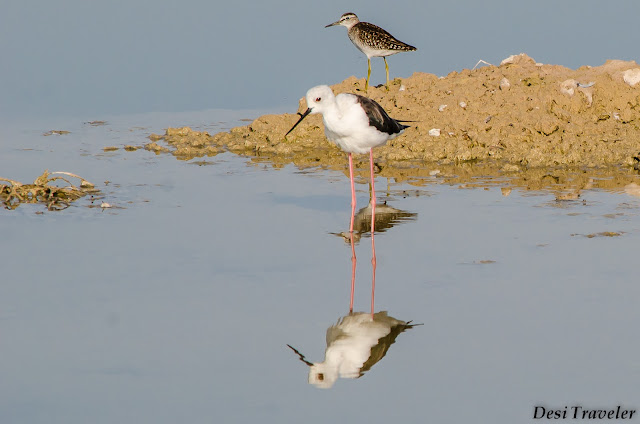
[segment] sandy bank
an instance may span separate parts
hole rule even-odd
[[[415,175],[421,169],[472,167],[484,173],[519,172],[536,168],[617,168],[625,174],[638,168],[640,160],[640,67],[634,62],[611,60],[598,67],[584,66],[575,70],[556,65],[538,64],[524,53],[506,59],[498,66],[483,66],[473,70],[466,69],[440,78],[432,74],[416,73],[408,78],[393,80],[388,91],[383,86],[371,87],[364,93],[364,80],[351,77],[332,87],[335,93],[346,92],[364,94],[378,102],[396,119],[415,121],[405,133],[374,151],[382,176],[387,171],[397,177],[407,174]],[[182,129],[169,129],[165,135],[152,135],[148,150],[170,151],[177,156],[187,158],[228,151],[277,164],[295,163],[299,167],[319,166],[343,169],[345,162],[344,154],[325,138],[320,115],[309,116],[286,140],[283,136],[299,117],[291,114],[261,116],[250,124],[211,136]],[[307,109],[303,98],[298,105],[298,112]],[[174,149],[166,149],[161,141],[167,142]]]

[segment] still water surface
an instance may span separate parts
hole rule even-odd
[[[255,112],[210,111],[177,115],[137,115],[107,119],[106,125],[94,126],[76,120],[5,125],[0,146],[0,176],[29,183],[45,170],[73,172],[96,184],[101,194],[81,199],[62,212],[49,212],[41,204],[0,211],[2,269],[0,279],[0,423],[194,423],[301,422],[510,423],[531,421],[534,406],[638,407],[640,369],[638,255],[640,240],[640,199],[623,192],[584,191],[577,201],[557,201],[552,193],[513,191],[505,197],[497,184],[471,190],[426,179],[402,182],[377,178],[378,200],[400,212],[375,233],[377,263],[374,312],[419,325],[394,335],[386,353],[359,378],[339,378],[324,390],[308,383],[309,366],[286,345],[292,345],[309,364],[324,362],[328,329],[349,314],[352,247],[338,234],[349,229],[349,181],[342,172],[299,170],[290,165],[277,169],[230,154],[187,161],[142,150],[104,152],[106,146],[142,145],[149,133],[184,124],[214,132],[239,124],[239,119],[258,116]],[[370,235],[364,228],[356,252],[354,311],[370,316],[372,272]],[[367,206],[368,185],[357,185],[359,208]],[[42,136],[51,129],[71,131],[64,136]],[[605,232],[620,233],[615,237],[588,236]],[[108,209],[97,207],[104,200],[115,207]]]

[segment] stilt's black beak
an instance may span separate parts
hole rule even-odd
[[[310,108],[309,108],[303,113],[305,114],[298,114],[301,116],[299,120],[296,123],[285,135],[285,137],[294,130],[297,126],[306,116],[310,114],[312,109]]]
[[[300,360],[304,363],[309,366],[313,366],[313,363],[312,363],[307,360],[306,360],[305,356],[298,351],[298,350],[291,346],[292,345],[287,344],[287,346],[297,354]]]
[[[326,25],[325,28],[326,28],[340,24],[339,23],[339,21],[336,21],[336,22]]]

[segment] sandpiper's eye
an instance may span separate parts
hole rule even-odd
[[[321,97],[317,97],[315,100],[315,102],[320,102],[321,101]]]

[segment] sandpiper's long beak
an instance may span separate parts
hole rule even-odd
[[[305,114],[300,114],[301,117],[300,118],[296,123],[285,135],[285,137],[294,130],[297,126],[305,117],[311,113],[312,109],[310,108],[309,108],[303,113]]]
[[[325,26],[325,28],[331,27],[332,26],[339,25],[339,21],[337,21],[335,22]]]

